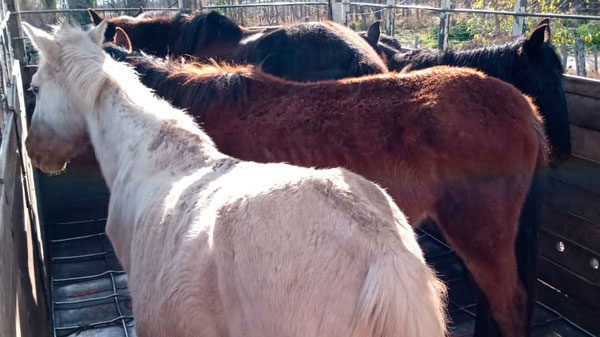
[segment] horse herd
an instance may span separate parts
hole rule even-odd
[[[549,20],[544,20],[527,36],[509,44],[459,52],[402,51],[395,39],[380,35],[377,23],[363,36],[332,22],[302,23],[274,29],[248,30],[215,12],[194,15],[153,12],[107,19],[90,9],[95,27],[88,32],[65,26],[50,34],[24,23],[23,28],[43,57],[29,88],[36,94],[36,106],[26,144],[33,164],[49,174],[62,171],[69,160],[91,142],[111,194],[106,231],[128,276],[138,336],[376,336],[439,337],[446,336],[445,287],[425,262],[412,230],[428,218],[438,224],[445,238],[465,263],[481,293],[476,322],[476,336],[528,336],[534,301],[538,201],[546,163],[558,165],[570,155],[569,127],[562,81],[563,66],[550,44]]]

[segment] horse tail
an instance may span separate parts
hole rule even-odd
[[[446,320],[445,311],[446,287],[435,275],[433,271],[416,258],[410,263],[401,255],[407,252],[399,252],[397,248],[383,249],[382,254],[378,254],[375,261],[370,264],[361,288],[354,325],[353,337],[394,337],[399,336],[422,337],[441,337],[446,336]]]
[[[541,199],[545,181],[549,153],[549,149],[542,119],[537,113],[537,109],[533,103],[528,99],[534,113],[531,120],[532,127],[535,131],[538,142],[538,151],[535,169],[533,173],[529,191],[522,209],[519,221],[519,227],[515,245],[515,252],[517,261],[518,275],[527,293],[527,300],[526,304],[527,314],[527,335],[530,335],[531,324],[533,317],[533,312],[535,304],[537,279],[538,237]]]

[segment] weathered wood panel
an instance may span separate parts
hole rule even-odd
[[[558,287],[554,285],[550,285],[544,282],[538,282],[538,298],[540,298],[544,304],[550,307],[554,310],[560,313],[579,326],[596,335],[600,335],[600,324],[598,324],[598,317],[600,317],[600,311],[593,308],[568,295]],[[547,262],[543,258],[540,262],[540,270],[547,269]],[[563,337],[569,337],[569,334],[564,334]]]
[[[543,223],[542,230],[547,230],[564,239],[581,245],[598,254],[600,251],[600,227],[593,224],[584,218],[557,207],[544,203],[542,206],[542,219]]]
[[[600,99],[600,91],[597,89],[600,88],[600,80],[597,80],[589,78],[583,78],[578,76],[566,75],[564,77],[564,88],[565,92],[570,93],[574,93],[578,95],[591,97],[595,98]]]
[[[566,96],[567,104],[569,108],[569,119],[571,124],[580,127],[596,131],[600,131],[600,99],[571,93],[567,93]]]
[[[600,132],[576,126],[577,125],[571,125],[571,137],[573,153],[575,155],[585,159],[600,163]]]
[[[8,121],[2,137],[0,148],[0,304],[0,337],[28,337],[47,336],[49,332],[49,324],[43,268],[37,249],[37,238],[35,232],[35,216],[30,216],[29,207],[31,200],[28,196],[25,171],[21,163],[22,134],[19,132],[22,119],[12,111],[4,114]],[[14,111],[18,114],[19,102],[22,102],[22,97],[16,101],[14,97],[9,102]],[[13,78],[13,87],[21,85],[18,73]],[[14,68],[18,72],[19,67],[18,62]],[[17,91],[16,96],[21,92]]]
[[[592,268],[592,259],[600,260],[600,254],[594,252],[576,242],[571,241],[549,230],[542,228],[539,234],[539,247],[541,255],[563,266],[568,266],[569,270],[578,275],[597,288],[597,300],[592,303],[600,303],[600,274],[597,269]]]
[[[570,76],[565,76],[564,82],[571,125],[571,133],[574,156],[558,168],[550,170],[541,211],[541,227],[539,235],[539,248],[540,252],[539,271],[540,284],[538,298],[543,302],[593,333],[600,334],[600,326],[597,319],[600,315],[600,270],[594,267],[594,259],[600,260],[600,81]]]
[[[596,226],[600,226],[600,201],[600,194],[585,189],[580,186],[573,184],[568,181],[559,179],[554,177],[548,177],[546,185],[546,189],[545,202],[550,205],[577,215],[586,219],[590,223]]]

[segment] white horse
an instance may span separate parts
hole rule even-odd
[[[373,183],[343,169],[316,170],[281,164],[261,164],[236,160],[219,152],[209,137],[185,114],[159,99],[140,83],[135,73],[125,65],[112,60],[101,49],[105,27],[104,23],[89,32],[69,27],[58,28],[52,35],[24,23],[25,30],[42,56],[40,66],[31,83],[31,89],[38,98],[26,145],[33,163],[43,171],[53,173],[61,171],[69,160],[91,140],[111,194],[106,231],[128,276],[138,336],[225,336],[280,337],[335,336],[440,337],[446,334],[444,302],[446,289],[426,264],[413,232],[403,215],[387,194]]]

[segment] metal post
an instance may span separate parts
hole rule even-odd
[[[418,49],[419,45],[419,36],[417,35],[415,36],[414,45],[414,49]]]
[[[441,50],[446,50],[448,46],[449,22],[449,15],[444,9],[450,8],[450,0],[440,0],[441,2],[440,7],[443,11],[440,11],[440,23],[438,39],[438,48]]]
[[[349,22],[348,14],[350,6],[350,0],[342,0],[342,23],[347,26],[348,26]]]
[[[593,50],[594,66],[594,70],[597,75],[598,71],[598,49],[596,45],[593,45],[592,50]]]
[[[334,22],[342,24],[345,24],[346,19],[345,18],[345,12],[344,3],[342,2],[336,2],[332,0],[332,18]]]
[[[575,55],[576,67],[577,75],[580,76],[587,77],[586,70],[585,57],[584,40],[579,38],[575,40]]]
[[[387,9],[386,7],[385,26],[385,31],[387,35],[392,36],[394,35],[394,20],[395,22],[394,8],[388,7]],[[395,5],[395,0],[387,0],[386,3],[389,7]]]
[[[328,5],[328,20],[333,21],[334,21],[333,16],[333,4],[334,0],[329,0],[327,1]]]
[[[521,16],[514,16],[513,28],[512,35],[515,36],[520,36],[524,34],[525,32],[525,17]],[[526,10],[527,4],[527,0],[515,0],[514,11],[520,13],[524,13]]]
[[[25,36],[24,35],[21,24],[21,15],[17,13],[20,11],[19,2],[18,0],[7,0],[7,9],[11,12],[8,23],[9,35],[12,40],[11,42],[13,55],[15,59],[19,60],[21,63],[19,64],[25,64],[25,49],[24,40],[19,37]]]
[[[562,58],[562,63],[563,69],[566,69],[568,62],[568,50],[566,45],[564,43],[562,46],[561,44],[560,50]]]
[[[208,0],[200,0],[200,6],[199,11],[203,13],[206,13],[210,11],[207,8],[208,4]]]

